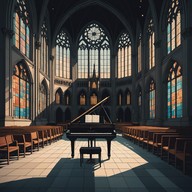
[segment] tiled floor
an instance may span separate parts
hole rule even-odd
[[[192,191],[192,177],[183,175],[181,171],[176,169],[159,158],[147,151],[127,140],[121,137],[121,135],[117,135],[116,139],[112,141],[112,155],[109,161],[107,158],[106,145],[106,141],[102,140],[97,141],[97,146],[102,146],[102,162],[101,167],[99,167],[97,155],[94,155],[95,163],[91,164],[87,163],[88,156],[86,156],[82,167],[80,167],[79,154],[79,147],[88,145],[86,141],[76,141],[75,155],[74,159],[71,159],[70,154],[71,153],[70,142],[64,136],[62,140],[56,142],[49,146],[47,146],[39,151],[18,160],[11,161],[10,165],[1,166],[0,171],[0,191],[3,192],[60,192],[112,192],[148,192],[162,192],[166,191],[171,192],[179,192],[183,191],[188,192]]]

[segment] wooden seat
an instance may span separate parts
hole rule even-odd
[[[9,164],[10,156],[11,153],[13,152],[17,152],[18,160],[19,158],[19,148],[18,143],[15,139],[14,141],[13,135],[7,135],[5,136],[1,136],[0,139],[0,152],[5,153],[7,158],[7,164]]]
[[[101,167],[101,147],[81,147],[80,150],[80,166],[82,166],[83,159],[83,155],[85,154],[89,154],[90,156],[91,158],[93,154],[98,154],[99,156],[99,162]]]
[[[23,134],[17,134],[13,135],[14,139],[18,141],[18,143],[20,151],[22,151],[24,156],[25,157],[27,149],[30,148],[30,152],[32,155],[33,147],[33,143],[31,142],[27,142],[25,138],[25,135]]]

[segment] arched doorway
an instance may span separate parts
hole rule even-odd
[[[125,122],[131,122],[131,111],[129,107],[128,106],[125,110]]]
[[[57,108],[56,113],[56,123],[59,124],[57,123],[62,123],[64,121],[63,116],[63,112],[61,108]]]
[[[66,122],[70,122],[71,120],[71,112],[69,108],[68,107],[65,111],[65,120]]]

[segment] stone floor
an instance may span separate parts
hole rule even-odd
[[[79,152],[79,147],[88,145],[85,140],[77,141],[75,148],[75,156],[72,160],[70,154],[71,154],[70,141],[63,136],[63,139],[56,142],[38,151],[28,155],[24,158],[22,157],[18,160],[12,160],[9,165],[4,165],[1,161],[0,166],[0,191],[3,192],[60,192],[137,192],[162,192],[166,191],[171,192],[179,192],[183,191],[187,192],[192,191],[192,177],[183,175],[181,171],[176,169],[171,165],[149,152],[119,135],[118,134],[116,139],[112,141],[112,148],[110,161],[107,159],[106,144],[105,140],[98,140],[96,145],[102,147],[102,163],[100,168],[98,163],[98,159],[97,155],[94,155],[95,163],[88,163],[87,160],[90,157],[86,154],[82,167],[80,167]]]

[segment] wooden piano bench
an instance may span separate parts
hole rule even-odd
[[[81,147],[80,150],[80,166],[82,166],[83,159],[83,155],[86,154],[90,154],[90,157],[91,159],[93,154],[98,154],[99,156],[99,160],[100,166],[101,168],[101,147]]]

